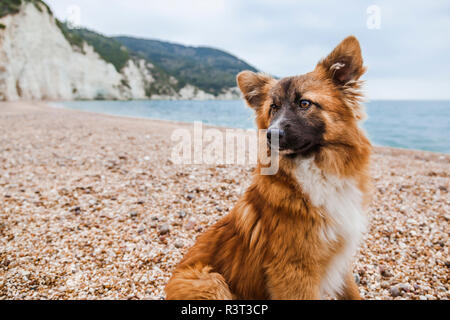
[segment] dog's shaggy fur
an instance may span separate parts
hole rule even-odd
[[[267,129],[275,122],[280,123],[277,109],[285,108],[284,114],[291,113],[291,118],[284,121],[286,134],[291,136],[285,154],[280,151],[280,169],[276,175],[260,175],[261,163],[256,169],[253,183],[231,212],[201,235],[176,269],[166,288],[167,299],[319,299],[329,294],[344,299],[360,299],[359,293],[351,272],[352,259],[365,228],[364,208],[369,202],[370,180],[368,170],[371,145],[358,125],[358,121],[364,118],[364,111],[360,105],[360,77],[365,71],[359,43],[352,35],[339,44],[329,56],[319,62],[314,71],[304,75],[277,80],[265,75],[246,71],[239,74],[237,80],[247,102],[255,111],[258,128]],[[308,110],[296,105],[299,98],[311,102],[301,104]]]

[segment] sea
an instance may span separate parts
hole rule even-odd
[[[421,101],[376,100],[365,103],[368,118],[362,125],[374,145],[430,151],[450,154],[450,101]],[[136,100],[134,101],[82,101],[58,102],[56,105],[71,109],[122,116],[148,118],[184,122],[194,122],[199,121],[209,125],[248,129],[255,128],[253,111],[246,106],[244,102],[239,100],[225,101],[212,100],[208,101],[178,101]]]

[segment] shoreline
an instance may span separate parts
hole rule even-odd
[[[57,108],[75,111],[76,112],[85,112],[94,114],[99,115],[104,115],[122,118],[141,119],[153,121],[158,121],[170,123],[180,125],[189,124],[193,124],[193,122],[161,119],[147,117],[141,116],[136,116],[118,115],[114,114],[83,110],[78,110],[67,107],[62,104],[58,106],[58,103],[65,102],[67,101],[44,101],[38,102],[48,107],[53,108]],[[438,152],[426,150],[396,147],[377,145],[373,144],[374,149],[389,149],[401,151],[423,152],[437,155],[450,156],[449,154],[442,152]],[[229,129],[235,129],[250,130],[252,129],[237,128],[233,128],[224,126],[208,124],[203,123],[202,125],[210,128]],[[193,101],[191,100],[174,100],[177,101]],[[226,101],[239,101],[237,100],[223,100]],[[387,100],[374,100],[377,101],[389,101]],[[15,102],[2,102],[5,103],[17,103]],[[141,100],[144,101],[152,101],[150,100]],[[37,103],[35,102],[28,102],[31,103]],[[398,101],[404,101],[403,99]],[[217,101],[215,100],[209,100],[212,101]]]
[[[48,106],[46,102],[23,102],[0,102],[0,299],[163,299],[164,287],[177,263],[202,232],[230,211],[251,180],[252,168],[247,165],[175,165],[169,160],[171,131],[178,128],[192,129],[191,123],[134,118]],[[450,155],[426,151],[374,146],[371,171],[374,183],[373,199],[368,212],[369,228],[355,260],[353,271],[364,299],[449,299],[448,268],[450,264],[448,258],[450,207],[449,189]]]

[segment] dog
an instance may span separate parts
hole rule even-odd
[[[372,147],[364,132],[358,125],[365,117],[360,77],[365,73],[360,45],[356,37],[350,36],[345,39],[309,73],[277,80],[265,74],[242,71],[236,78],[248,106],[254,109],[258,129],[267,129],[267,140],[277,133],[279,142],[279,171],[273,175],[260,175],[262,165],[258,162],[252,183],[231,212],[201,235],[177,267],[165,289],[167,299],[183,300],[244,299],[310,300],[331,297],[356,300],[361,298],[352,273],[352,261],[366,227],[365,210],[368,206],[371,187],[369,164]]]

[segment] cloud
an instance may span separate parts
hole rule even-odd
[[[370,98],[396,98],[408,96],[413,98],[437,97],[450,99],[450,90],[444,86],[449,83],[450,65],[450,43],[447,38],[450,31],[450,2],[446,0],[424,1],[418,0],[390,1],[386,0],[339,2],[328,0],[319,1],[311,0],[242,0],[175,0],[157,1],[135,0],[126,1],[118,0],[47,0],[57,16],[64,19],[68,5],[78,5],[81,9],[81,24],[108,35],[128,35],[166,40],[191,45],[206,45],[223,49],[236,55],[266,72],[279,76],[286,76],[311,71],[318,60],[332,50],[335,45],[346,36],[353,34],[360,39],[366,63],[370,67],[366,77]],[[381,28],[377,30],[368,30],[366,7],[377,4],[381,10]]]

